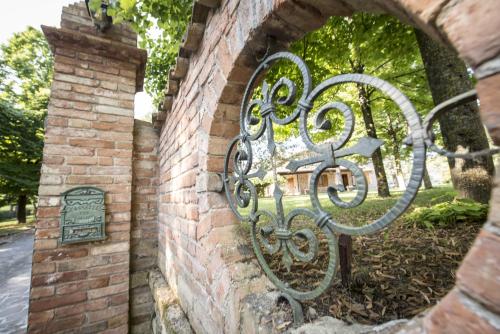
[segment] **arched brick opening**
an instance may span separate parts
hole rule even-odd
[[[265,289],[268,283],[251,259],[254,254],[240,243],[235,220],[227,205],[224,195],[219,192],[220,181],[215,173],[221,172],[228,141],[238,133],[239,107],[246,82],[257,65],[256,56],[265,49],[266,36],[273,35],[282,46],[301,38],[305,33],[321,27],[331,15],[349,15],[356,11],[379,12],[387,13],[422,29],[435,39],[454,46],[465,61],[479,74],[477,88],[481,101],[481,114],[495,143],[500,144],[500,75],[488,72],[489,67],[494,69],[500,52],[500,23],[496,18],[500,13],[500,8],[494,1],[394,0],[361,1],[357,0],[316,0],[312,1],[282,0],[240,1],[224,1],[219,8],[209,14],[206,30],[198,52],[192,55],[188,74],[181,84],[171,112],[167,116],[161,135],[160,162],[161,169],[160,232],[160,267],[178,294],[181,303],[196,330],[202,332],[239,332],[240,300],[248,294]],[[456,287],[425,317],[424,324],[417,324],[415,330],[421,331],[423,325],[428,331],[451,332],[494,332],[499,330],[500,296],[499,290],[500,265],[498,257],[500,249],[500,190],[498,175],[493,193],[489,220],[460,268]]]

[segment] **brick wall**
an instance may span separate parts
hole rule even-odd
[[[39,193],[39,206],[34,247],[28,333],[53,333],[77,331],[91,333],[124,333],[128,331],[132,181],[133,120],[134,93],[142,88],[142,76],[146,55],[132,45],[136,37],[128,28],[118,27],[112,34],[112,38],[78,28],[79,24],[88,27],[89,23],[84,4],[80,3],[63,8],[62,29],[42,27],[51,46],[55,59],[54,78],[48,111],[42,171]],[[106,191],[106,241],[71,245],[59,245],[60,193],[77,186],[96,186]]]
[[[150,333],[152,316],[154,312],[154,302],[149,285],[148,274],[157,265],[158,239],[157,219],[158,213],[158,135],[151,123],[135,120],[134,131],[133,173],[132,186],[132,216],[131,239],[131,260],[130,311],[131,333]]]
[[[30,333],[54,333],[69,331],[116,333],[145,331],[152,301],[144,285],[146,272],[154,263],[155,210],[158,210],[158,264],[190,320],[193,329],[200,333],[234,333],[239,331],[241,302],[244,297],[271,287],[254,261],[254,254],[237,232],[235,220],[220,189],[220,180],[216,174],[221,171],[227,142],[239,132],[239,105],[244,87],[266,47],[266,35],[274,35],[281,48],[320,26],[332,15],[351,15],[354,11],[385,12],[421,28],[441,42],[452,44],[475,70],[481,102],[481,114],[495,142],[500,145],[500,42],[500,7],[497,1],[401,0],[360,1],[356,0],[262,0],[250,1],[228,0],[197,0],[192,23],[169,81],[169,105],[157,120],[157,125],[162,125],[158,147],[158,167],[155,160],[157,138],[148,124],[133,121],[133,94],[142,88],[145,54],[135,48],[135,36],[127,27],[119,26],[104,35],[93,30],[82,4],[65,7],[61,29],[43,27],[55,55],[55,73],[47,123],[33,266],[29,327]],[[499,330],[500,298],[499,291],[500,245],[500,179],[497,175],[489,219],[458,272],[457,286],[414,328],[416,332],[494,332]],[[97,186],[106,190],[107,228],[108,241],[70,246],[58,246],[60,193],[81,184]]]
[[[273,0],[246,1],[228,0],[220,2],[219,8],[210,10],[204,22],[191,22],[190,31],[201,25],[205,29],[197,46],[190,45],[188,36],[181,51],[178,65],[188,56],[189,71],[181,79],[172,71],[164,112],[159,113],[156,124],[161,127],[160,146],[160,165],[159,266],[175,291],[195,330],[201,333],[225,332],[232,333],[239,331],[240,301],[248,293],[265,289],[267,284],[252,260],[253,254],[243,244],[235,228],[236,223],[223,195],[218,192],[218,180],[214,173],[222,171],[223,157],[229,140],[238,133],[239,107],[245,84],[256,67],[256,56],[261,56],[266,47],[266,35],[277,37],[278,45],[285,45],[320,27],[330,15],[349,15],[356,11],[383,12],[395,15],[404,21],[419,27],[437,40],[454,46],[463,58],[481,75],[477,87],[481,100],[481,113],[496,143],[500,143],[500,74],[491,75],[499,72],[500,38],[500,7],[497,1],[395,0],[362,1],[352,0]],[[500,246],[500,193],[498,179],[493,195],[490,222],[480,235],[460,270],[457,286],[431,313],[421,325],[432,331],[447,330],[451,332],[490,332],[498,329],[499,295],[493,292],[499,290],[498,274]]]

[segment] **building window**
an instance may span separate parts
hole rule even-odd
[[[326,174],[322,174],[320,177],[319,183],[319,187],[327,187],[328,185],[328,178]]]
[[[372,176],[371,171],[365,171],[364,174],[367,181],[369,185],[372,185],[373,184],[373,180],[371,176]]]

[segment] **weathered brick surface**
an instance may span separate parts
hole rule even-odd
[[[55,74],[47,124],[33,268],[30,320],[30,332],[55,332],[80,328],[83,332],[124,333],[130,324],[133,332],[145,331],[148,317],[152,310],[152,299],[146,286],[148,270],[155,264],[157,244],[159,267],[175,292],[195,331],[202,333],[239,332],[240,302],[246,295],[267,289],[269,283],[260,273],[246,244],[235,231],[236,220],[229,210],[216,173],[222,172],[226,145],[239,131],[239,106],[245,84],[257,65],[256,56],[266,49],[266,35],[276,36],[279,48],[321,26],[330,15],[348,15],[358,10],[390,13],[422,29],[443,43],[451,42],[465,60],[474,68],[499,54],[498,3],[493,0],[373,0],[269,0],[249,1],[227,0],[208,14],[207,25],[200,45],[190,57],[188,73],[177,87],[171,111],[162,116],[165,120],[159,138],[149,124],[133,121],[133,95],[141,87],[144,56],[135,52],[135,35],[126,27],[116,27],[107,35],[97,34],[86,17],[82,4],[67,7],[64,11],[61,30],[44,28],[55,54]],[[500,193],[498,181],[493,194],[489,225],[479,237],[458,273],[458,286],[424,319],[408,331],[449,332],[498,332],[498,266]],[[99,186],[107,191],[107,242],[87,245],[59,247],[57,243],[59,222],[60,193],[74,186],[86,184]],[[494,141],[499,142],[499,75],[479,80],[477,87],[481,102],[481,112]]]
[[[250,1],[227,0],[222,2],[220,8],[209,13],[204,35],[198,50],[191,55],[187,75],[180,83],[171,110],[166,113],[160,137],[159,158],[160,171],[159,216],[159,266],[177,295],[195,330],[202,333],[223,332],[233,333],[239,330],[239,307],[241,299],[250,292],[265,288],[267,281],[260,278],[254,266],[243,274],[237,269],[242,262],[248,261],[248,254],[234,228],[236,222],[230,213],[224,195],[217,192],[220,181],[212,176],[222,171],[225,150],[229,140],[239,132],[239,105],[245,84],[257,65],[256,56],[265,50],[266,35],[273,35],[283,47],[323,24],[330,15],[347,15],[358,10],[389,13],[422,29],[443,43],[451,42],[465,60],[475,67],[498,54],[498,15],[500,7],[497,1],[386,0],[366,1],[353,0],[333,1],[272,0]],[[497,304],[496,294],[487,294],[477,282],[491,273],[492,259],[475,262],[481,269],[473,267],[475,257],[482,252],[489,254],[498,247],[496,239],[480,239],[460,272],[460,285],[478,300],[464,303],[455,313],[452,309],[454,302],[464,301],[452,293],[436,308],[427,325],[435,333],[440,328],[451,329],[447,332],[469,332],[473,329],[487,331],[492,329],[490,322],[481,322],[477,312],[469,313],[469,306],[483,303]],[[497,76],[479,82],[478,87],[483,115],[489,129],[495,131],[500,128],[498,112],[499,96],[496,86]],[[499,201],[500,191],[495,191],[493,202],[493,215]],[[487,280],[489,288],[500,286],[493,277]],[[467,326],[456,326],[463,323],[463,318],[478,322]],[[454,324],[455,317],[465,316]],[[496,131],[492,136],[498,142]],[[493,308],[490,315],[497,311]]]
[[[482,231],[475,242],[464,261],[457,274],[458,278],[457,282],[460,289],[478,300],[493,312],[500,314],[500,236],[487,231]]]
[[[158,213],[158,134],[151,123],[136,120],[134,126],[134,141],[132,195],[131,255],[130,280],[130,308],[131,317],[130,322],[131,333],[146,333],[151,330],[150,326],[154,308],[154,301],[148,283],[149,271],[156,266],[158,247],[158,227],[157,223]]]
[[[500,329],[498,325],[498,318],[495,319],[495,315],[484,310],[482,306],[455,288],[442,300],[424,320],[424,328],[429,333],[479,333],[490,334],[497,333]]]
[[[62,29],[43,27],[55,57],[54,76],[48,112],[35,239],[28,333],[51,333],[83,331],[93,333],[111,331],[124,333],[128,327],[130,254],[131,242],[132,178],[133,163],[132,159],[134,122],[133,117],[134,95],[137,85],[136,74],[144,65],[136,60],[144,59],[144,52],[135,48],[135,34],[126,26],[117,26],[107,35],[98,34],[89,24],[84,4],[80,3],[63,8]],[[59,244],[60,194],[68,189],[89,184],[105,190],[106,218],[106,241],[65,246]],[[99,45],[122,46],[131,55],[130,59],[121,54],[108,52],[103,47],[96,53],[92,47],[74,43],[74,39],[84,41],[90,37]]]
[[[436,22],[438,28],[445,32],[448,39],[466,62],[474,68],[486,61],[491,59],[500,55],[500,20],[497,19],[500,15],[500,7],[497,0],[485,0],[481,1],[469,0],[454,0],[448,2],[441,11]]]
[[[500,74],[481,79],[476,86],[481,103],[481,114],[483,121],[488,129],[494,142],[498,145],[500,144],[500,106],[498,102],[498,93],[500,90]]]

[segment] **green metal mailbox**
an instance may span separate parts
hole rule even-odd
[[[106,238],[105,233],[105,207],[104,198],[105,192],[99,188],[91,187],[79,187],[68,190],[62,194],[62,206],[60,226],[61,230],[60,244],[67,244],[103,240]]]

